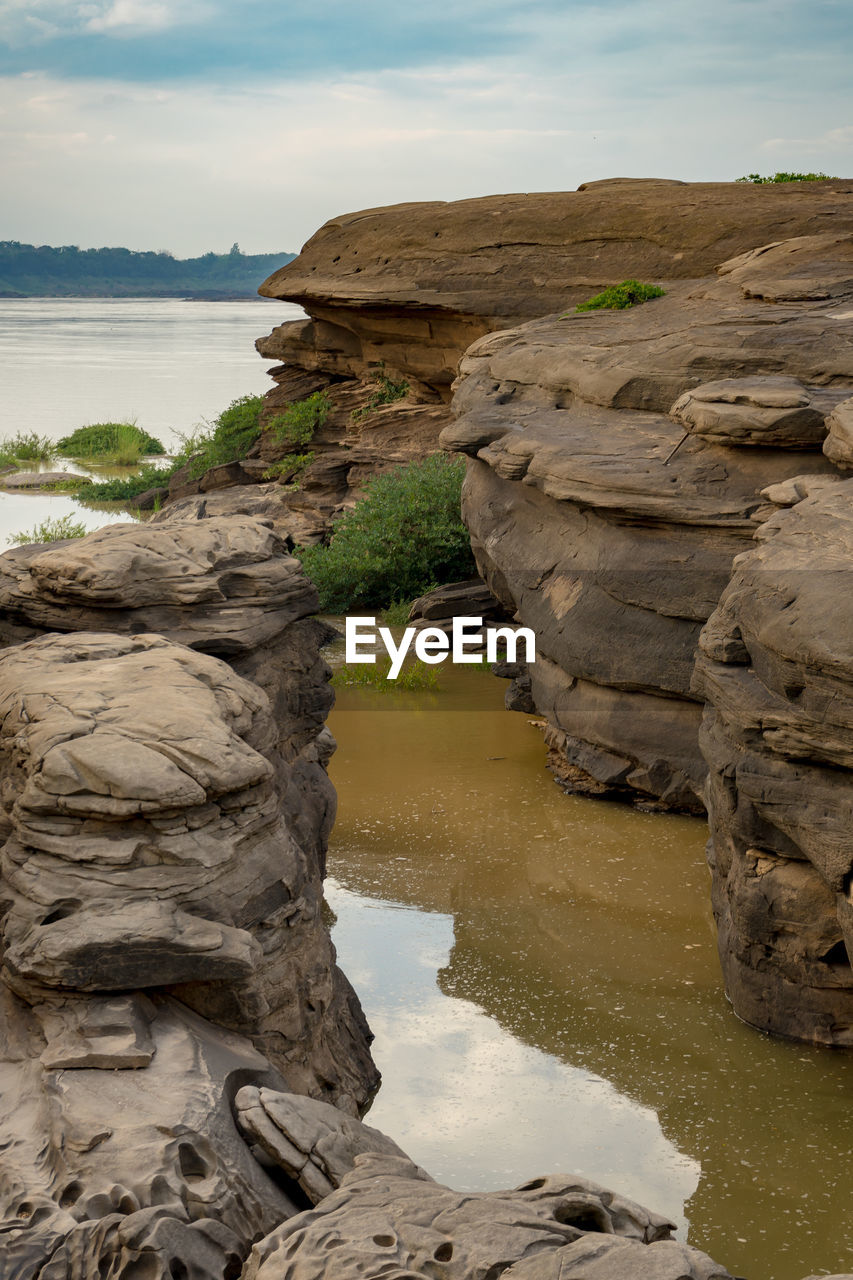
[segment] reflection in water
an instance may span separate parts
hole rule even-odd
[[[548,1168],[572,1167],[670,1214],[684,1196],[690,1241],[750,1280],[796,1280],[811,1273],[853,1270],[847,1215],[853,1173],[848,1124],[853,1055],[774,1040],[738,1023],[723,997],[708,901],[704,822],[562,795],[544,770],[541,738],[525,717],[500,711],[504,685],[480,673],[442,666],[440,694],[390,694],[343,688],[330,724],[341,746],[330,767],[340,803],[329,868],[346,891],[337,944],[378,1034],[378,1056],[388,1078],[371,1115],[438,1176],[460,1186],[503,1186]],[[413,968],[418,973],[403,997],[400,983]],[[377,900],[414,910],[375,909]],[[438,968],[438,989],[422,990]],[[468,1136],[450,1142],[459,1125]],[[489,1087],[504,1062],[508,1072]],[[456,1066],[445,1065],[456,1045]],[[479,1071],[466,1077],[472,1057]]]
[[[327,880],[327,897],[338,918],[334,936],[342,964],[365,1004],[376,1039],[373,1053],[385,1079],[369,1121],[393,1136],[411,1156],[438,1179],[463,1190],[492,1190],[516,1185],[536,1175],[557,1171],[576,1171],[648,1203],[684,1228],[683,1204],[696,1188],[700,1171],[696,1162],[680,1154],[663,1135],[654,1112],[619,1093],[604,1079],[523,1043],[471,1002],[440,995],[436,985],[437,971],[448,959],[453,940],[452,918],[364,899]]]

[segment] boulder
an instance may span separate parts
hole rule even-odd
[[[853,899],[853,642],[853,594],[850,565],[853,554],[853,480],[807,490],[795,505],[788,503],[758,529],[756,547],[737,558],[731,580],[701,635],[695,689],[707,702],[700,743],[709,767],[708,804],[712,838],[709,849],[720,955],[729,997],[740,1018],[766,1031],[835,1046],[853,1046]]]

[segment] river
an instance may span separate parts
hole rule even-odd
[[[853,1055],[774,1040],[738,1023],[723,996],[710,913],[704,822],[563,795],[545,770],[541,735],[528,716],[502,711],[504,684],[479,671],[444,667],[438,692],[390,692],[343,687],[330,721],[340,747],[330,766],[340,799],[327,883],[340,962],[357,989],[377,1038],[373,1049],[385,1080],[369,1116],[438,1178],[467,1190],[506,1187],[551,1170],[581,1172],[674,1217],[680,1235],[749,1280],[798,1280],[806,1275],[853,1270],[848,1220],[853,1171],[849,1126]],[[134,413],[149,431],[185,430],[241,394],[263,390],[267,380],[252,340],[290,315],[281,304],[40,300],[0,304],[6,422],[0,435],[23,429],[57,437],[83,422]],[[7,502],[76,504],[70,499],[1,496],[0,516]]]

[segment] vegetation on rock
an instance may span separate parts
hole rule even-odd
[[[376,409],[403,399],[409,392],[409,383],[404,380],[393,380],[380,371],[376,371],[371,376],[372,380],[378,384],[376,390],[372,392],[365,404],[351,413],[352,422],[357,422],[363,419]]]
[[[315,392],[304,400],[293,402],[285,410],[270,421],[269,426],[278,439],[288,445],[298,446],[309,442],[313,439],[315,432],[325,423],[331,409],[331,400],[325,392]]]
[[[470,576],[475,570],[469,536],[460,516],[461,486],[465,471],[465,462],[439,454],[373,478],[365,485],[365,496],[335,523],[329,545],[299,548],[305,571],[317,586],[323,611],[343,612],[362,607],[382,607],[399,600],[411,600],[437,584]]]
[[[819,173],[794,173],[778,172],[773,175],[764,176],[754,173],[735,179],[739,183],[751,183],[756,185],[785,183],[792,182],[838,180],[835,176]]]
[[[582,312],[605,309],[626,309],[664,295],[666,291],[655,285],[643,283],[634,279],[627,279],[616,285],[610,287],[575,307],[575,312]],[[571,313],[565,313],[564,318]]]
[[[7,537],[7,544],[12,545],[24,545],[38,543],[48,543],[65,539],[78,538],[84,536],[88,531],[83,522],[74,521],[70,515],[47,519],[36,525],[33,529],[12,534]]]
[[[55,447],[57,452],[63,455],[78,458],[109,459],[122,465],[137,464],[143,455],[161,455],[166,452],[162,443],[141,429],[134,422],[108,422],[88,425],[80,428],[58,441]]]

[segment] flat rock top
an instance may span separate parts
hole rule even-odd
[[[209,519],[110,525],[82,538],[45,546],[21,546],[0,556],[0,605],[10,616],[32,625],[57,630],[97,629],[163,631],[189,645],[222,653],[252,648],[281,631],[289,622],[317,611],[316,592],[269,522],[246,516],[222,516]]]
[[[458,419],[441,433],[442,446],[485,460],[501,476],[534,485],[550,496],[678,522],[707,524],[744,522],[761,503],[760,489],[805,468],[792,449],[811,448],[808,471],[833,471],[817,450],[826,431],[825,420],[853,392],[853,288],[849,235],[824,235],[787,241],[723,265],[715,278],[668,284],[666,296],[625,311],[568,312],[485,336],[462,359],[453,407]],[[688,438],[692,429],[679,412],[682,397],[695,390],[704,406],[716,405],[716,438],[707,443]],[[808,416],[807,431],[795,421],[786,438],[784,401],[797,399],[791,409]],[[761,449],[727,446],[760,443],[766,415],[777,430]],[[773,302],[758,295],[772,279]]]
[[[298,257],[270,277],[258,291],[264,295],[316,306],[437,308],[512,322],[545,314],[626,277],[648,280],[694,278],[709,274],[717,264],[768,242],[799,236],[853,231],[853,180],[765,185],[730,183],[685,184],[662,180],[616,179],[584,185],[575,192],[509,194],[452,202],[409,203],[351,213],[329,220],[307,243]]]

